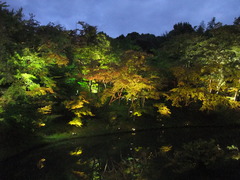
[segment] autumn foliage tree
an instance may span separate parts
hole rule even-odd
[[[72,30],[67,30],[63,27],[52,23],[42,26],[35,20],[32,14],[29,19],[23,19],[22,9],[15,11],[10,11],[5,3],[0,2],[0,121],[10,127],[15,127],[35,131],[42,126],[61,123],[74,125],[80,127],[86,124],[88,118],[99,118],[98,113],[105,112],[111,114],[126,114],[134,117],[141,116],[141,118],[150,117],[155,120],[159,116],[169,118],[175,112],[171,110],[184,108],[190,111],[194,109],[195,113],[204,112],[217,112],[230,109],[239,112],[240,72],[240,35],[238,17],[234,20],[234,25],[223,25],[214,18],[209,23],[206,29],[202,22],[201,27],[194,28],[188,23],[176,23],[170,32],[162,36],[157,36],[149,34],[129,33],[126,37],[122,35],[115,39],[102,32],[98,32],[98,28],[81,21],[78,22],[79,28]],[[120,109],[115,107],[125,107]]]
[[[202,102],[200,110],[215,110],[223,106],[233,108],[239,108],[239,102],[237,102],[237,98],[239,90],[238,84],[239,80],[239,54],[237,50],[239,47],[238,41],[240,32],[238,28],[234,26],[230,27],[222,27],[211,31],[212,35],[211,37],[201,41],[194,45],[189,47],[188,48],[183,57],[187,61],[191,62],[190,66],[184,67],[174,67],[172,70],[177,80],[177,87],[171,90],[168,98],[172,100],[173,105],[180,106],[180,102],[188,105],[193,102]],[[230,32],[232,36],[227,36]]]

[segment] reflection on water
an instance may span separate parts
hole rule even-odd
[[[75,139],[49,146],[27,154],[22,154],[4,161],[0,165],[0,180],[19,179],[24,180],[31,179],[42,180],[46,179],[53,180],[57,179],[70,180],[78,179],[89,180],[144,180],[175,179],[240,179],[240,154],[239,150],[240,144],[240,130],[234,129],[228,129],[191,128],[187,129],[170,129],[163,131],[157,131],[139,132],[124,134],[117,134],[117,135]]]
[[[43,158],[39,160],[37,164],[37,167],[40,169],[44,168],[44,163],[46,160],[47,159]]]

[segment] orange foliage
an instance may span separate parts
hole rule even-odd
[[[53,53],[49,53],[48,58],[55,61],[58,66],[66,66],[69,62],[68,58],[58,54]]]

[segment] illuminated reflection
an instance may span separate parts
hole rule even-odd
[[[81,179],[85,180],[92,179],[96,180],[101,179],[107,180],[118,179],[144,180],[153,179],[179,179],[189,178],[194,179],[198,175],[203,179],[209,179],[207,171],[213,173],[213,179],[220,174],[225,178],[223,174],[229,174],[233,177],[239,177],[239,173],[238,169],[239,165],[240,155],[239,149],[240,145],[233,142],[228,142],[222,143],[214,139],[190,139],[183,142],[174,142],[164,138],[170,134],[168,130],[161,131],[156,133],[159,137],[149,136],[147,138],[145,133],[140,137],[138,132],[134,137],[131,133],[123,134],[119,134],[113,137],[107,136],[102,137],[71,140],[70,141],[37,153],[37,157],[32,158],[35,160],[24,158],[20,162],[21,165],[18,164],[19,170],[15,167],[10,170],[11,161],[8,165],[0,166],[1,170],[9,171],[15,173],[8,174],[9,179],[16,179],[15,174],[22,179]],[[177,140],[177,136],[171,131],[170,136]],[[28,174],[30,168],[32,174]],[[232,174],[227,172],[234,172]],[[42,155],[39,157],[39,153]],[[19,167],[25,167],[24,169]],[[32,161],[32,166],[30,165]]]
[[[72,156],[78,156],[82,154],[82,148],[76,148],[75,150],[70,152],[69,154]]]
[[[47,159],[44,158],[40,159],[37,163],[37,168],[40,169],[44,168],[46,160]]]

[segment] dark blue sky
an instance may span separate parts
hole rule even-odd
[[[113,38],[123,34],[125,35],[132,32],[145,33],[151,33],[157,35],[161,35],[166,32],[170,31],[173,27],[173,25],[179,22],[188,22],[194,26],[198,26],[202,20],[207,24],[213,17],[224,24],[232,24],[235,17],[240,17],[240,0],[6,0],[2,0],[16,10],[22,7],[26,16],[27,16],[31,13],[35,15],[35,19],[39,21],[43,25],[52,22],[56,24],[60,24],[67,29],[71,29],[80,28],[75,24],[79,21],[83,21],[93,26],[97,26],[99,31],[103,31]]]

